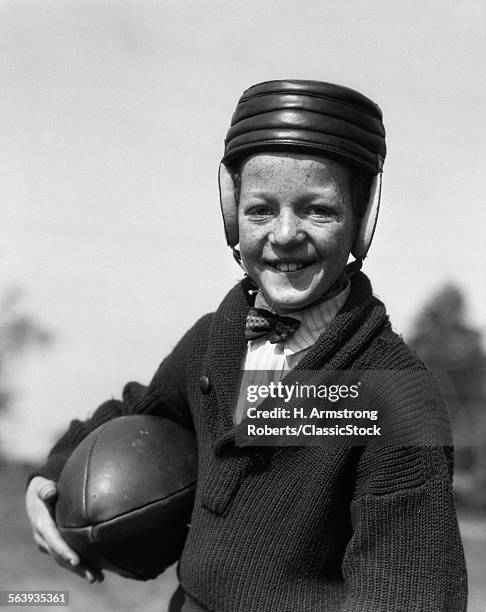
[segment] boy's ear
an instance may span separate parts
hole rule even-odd
[[[227,244],[233,248],[239,241],[237,204],[236,193],[236,188],[232,172],[224,163],[221,163],[219,169],[219,184],[220,204],[223,217],[225,231]]]

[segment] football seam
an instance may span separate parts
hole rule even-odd
[[[63,529],[81,530],[89,527],[93,528],[99,525],[109,523],[118,520],[118,519],[139,511],[155,503],[170,499],[188,490],[192,487],[195,487],[197,480],[196,480],[166,496],[152,500],[142,505],[122,513],[112,518],[104,519],[85,525],[71,525],[67,524],[62,526]]]
[[[195,487],[197,480],[196,480],[191,483],[179,489],[164,497],[158,498],[150,501],[142,505],[117,515],[117,516],[108,519],[104,519],[98,522],[92,522],[91,527],[95,527],[102,524],[107,524],[114,521],[124,517],[129,516],[134,513],[138,512],[151,505],[163,501],[167,501],[176,496],[187,491],[192,487]]]
[[[83,482],[82,503],[84,517],[87,522],[90,522],[90,518],[88,510],[88,496],[87,492],[89,475],[90,470],[91,458],[95,447],[101,435],[112,421],[108,421],[100,430],[95,439],[88,452]]]

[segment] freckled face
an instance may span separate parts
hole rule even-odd
[[[259,286],[268,302],[280,313],[291,312],[311,304],[330,288],[342,273],[347,262],[355,234],[355,221],[352,209],[351,188],[351,176],[348,168],[336,161],[305,154],[263,153],[247,158],[241,169],[238,213],[239,233],[239,245],[243,264],[249,275]]]

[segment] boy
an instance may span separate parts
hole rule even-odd
[[[227,240],[247,276],[230,291],[216,312],[200,319],[167,357],[140,398],[132,399],[138,388],[132,383],[125,388],[124,401],[105,402],[87,422],[74,421],[27,488],[27,506],[37,543],[59,561],[96,580],[96,571],[83,567],[75,554],[62,541],[49,515],[48,502],[55,497],[55,482],[67,457],[86,434],[107,419],[133,412],[156,414],[173,419],[196,433],[199,453],[198,485],[191,526],[179,567],[184,612],[205,610],[234,612],[289,611],[462,611],[466,605],[466,575],[452,492],[452,463],[449,448],[439,444],[387,445],[373,441],[362,447],[346,443],[330,446],[245,446],[240,444],[248,423],[245,390],[262,372],[272,372],[276,380],[292,381],[298,373],[343,371],[392,373],[379,398],[409,419],[424,424],[432,412],[444,418],[445,407],[422,363],[392,330],[383,304],[373,296],[368,278],[359,271],[372,239],[379,206],[381,173],[386,151],[381,111],[370,99],[346,87],[313,81],[271,81],[253,86],[242,95],[232,120],[220,169],[220,193]],[[427,383],[427,401],[419,404],[411,384],[400,384],[395,372],[419,373],[420,385]],[[356,261],[347,264],[351,252]]]

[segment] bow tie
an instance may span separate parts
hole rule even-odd
[[[250,307],[246,321],[245,336],[248,341],[270,333],[269,340],[272,344],[285,341],[288,338],[299,328],[301,321],[291,317],[281,316],[260,308]]]

